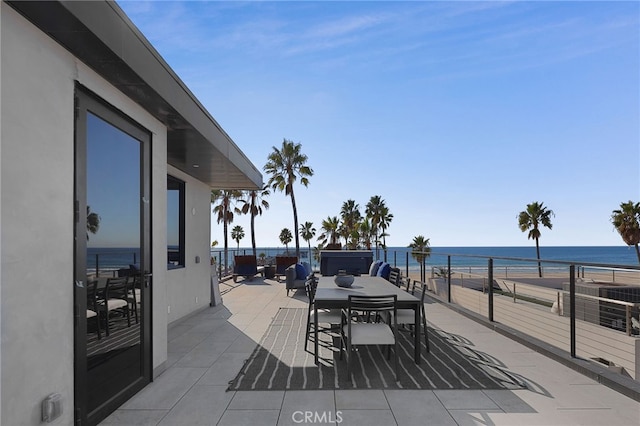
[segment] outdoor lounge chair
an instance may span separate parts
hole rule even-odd
[[[264,274],[264,267],[258,268],[257,264],[257,260],[255,256],[251,255],[235,255],[234,258],[233,281],[237,283],[237,277],[242,276],[246,279],[252,279],[256,275],[260,273]]]
[[[298,258],[295,256],[275,256],[276,266],[276,277],[280,278],[278,277],[285,275],[285,271],[289,266],[294,265],[298,262]]]

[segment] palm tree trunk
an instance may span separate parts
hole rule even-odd
[[[298,230],[298,223],[297,210],[296,206],[294,193],[293,189],[293,185],[291,184],[290,186],[291,190],[290,194],[291,198],[293,212],[294,220],[294,229],[296,249],[296,255],[299,261],[300,259],[299,237]]]
[[[256,247],[255,234],[254,225],[254,221],[255,217],[252,212],[251,217],[251,235],[252,243],[253,254],[257,259]]]
[[[226,220],[226,216],[225,214],[225,219],[223,223],[224,241],[224,262],[225,267],[224,271],[226,275],[226,273],[228,265],[228,237],[227,233],[228,225]]]
[[[635,247],[639,263],[640,263],[640,249],[638,244],[635,244]]]
[[[536,250],[537,254],[538,264],[539,277],[542,278],[542,269],[540,259],[539,238],[536,238]]]

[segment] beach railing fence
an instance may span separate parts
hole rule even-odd
[[[640,266],[536,259],[510,258],[447,254],[445,261],[441,258],[435,262],[429,261],[430,276],[428,287],[440,301],[459,306],[482,316],[490,322],[500,323],[528,336],[568,352],[572,358],[588,359],[622,375],[640,381]],[[539,261],[545,265],[543,277],[539,277],[537,265]],[[474,257],[472,266],[462,264],[461,259]],[[407,261],[407,271],[415,271],[416,267],[410,267]],[[484,262],[486,266],[478,265],[479,261]]]

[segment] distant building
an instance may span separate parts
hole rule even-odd
[[[42,424],[42,402],[53,394],[47,414],[54,425],[96,424],[166,369],[169,324],[212,303],[210,255],[210,189],[258,189],[263,177],[114,2],[2,1],[1,6],[1,176],[0,222],[1,226],[0,342],[1,393],[0,424],[13,425]],[[107,278],[121,276],[122,291],[117,280]]]

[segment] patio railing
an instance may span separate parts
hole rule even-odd
[[[566,351],[574,358],[588,359],[631,378],[640,381],[640,266],[522,258],[515,258],[439,253],[426,258],[423,270],[407,253],[403,263],[405,275],[428,282],[432,292],[442,300],[462,307],[484,317],[489,321],[503,324],[522,333]],[[391,254],[387,257],[393,265],[398,259]],[[538,261],[541,265],[542,279],[539,275]]]

